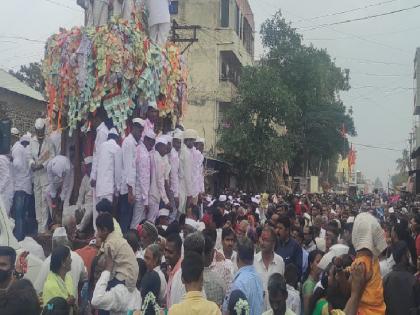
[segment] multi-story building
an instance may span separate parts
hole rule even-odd
[[[231,105],[240,79],[242,66],[252,64],[254,59],[254,34],[255,30],[253,13],[247,0],[180,0],[171,2],[171,17],[180,25],[197,25],[201,27],[197,32],[198,41],[186,50],[184,54],[189,70],[189,78],[188,105],[183,123],[186,127],[195,129],[206,141],[206,151],[208,156],[216,157],[217,130],[223,121],[223,112]],[[188,31],[179,33],[188,36]]]
[[[414,110],[413,115],[415,116],[414,131],[413,135],[414,139],[410,145],[413,144],[411,156],[412,160],[413,158],[412,165],[413,171],[409,173],[412,177],[412,181],[414,184],[414,190],[415,194],[420,193],[420,122],[419,118],[420,112],[420,48],[417,47],[414,62]]]

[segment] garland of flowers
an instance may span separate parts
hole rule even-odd
[[[242,299],[238,299],[238,300],[235,305],[234,309],[237,315],[242,315],[244,311],[244,315],[248,315],[250,314],[250,310],[248,301]]]
[[[157,302],[156,303],[156,298],[154,294],[151,292],[149,292],[146,296],[143,302],[141,309],[142,313],[146,311],[150,303],[152,303],[154,310],[156,315],[160,315],[160,308]]]

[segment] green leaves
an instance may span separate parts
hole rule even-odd
[[[282,17],[279,11],[274,17],[264,22],[261,28],[262,40],[266,53],[256,66],[243,68],[237,99],[225,114],[227,128],[221,128],[219,146],[223,150],[225,158],[233,162],[244,179],[264,171],[273,171],[279,168],[282,162],[289,161],[293,175],[316,174],[336,163],[339,154],[346,155],[349,148],[348,140],[342,136],[343,126],[349,135],[356,135],[353,119],[339,97],[339,92],[349,89],[349,72],[336,66],[326,51],[302,44],[302,37]]]

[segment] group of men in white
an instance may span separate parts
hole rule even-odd
[[[189,129],[183,131],[181,127],[166,133],[155,134],[155,121],[158,113],[156,108],[148,107],[147,119],[133,118],[129,134],[120,133],[112,124],[112,120],[105,117],[102,122],[98,122],[92,156],[84,156],[82,168],[84,175],[79,188],[77,201],[74,205],[70,204],[74,181],[74,147],[70,146],[61,150],[61,132],[48,126],[45,119],[40,118],[35,121],[35,135],[25,134],[14,143],[10,153],[0,155],[0,196],[4,202],[9,216],[15,220],[15,236],[20,241],[25,237],[24,224],[28,217],[33,217],[38,225],[38,233],[46,233],[50,223],[62,223],[55,220],[55,211],[74,214],[77,209],[85,214],[77,227],[79,231],[85,231],[97,218],[96,204],[105,198],[112,203],[123,233],[135,228],[146,219],[154,224],[161,209],[173,220],[177,219],[180,213],[184,213],[187,205],[197,204],[198,199],[204,191],[204,139],[198,137],[196,131]],[[31,209],[31,198],[34,198],[35,209]],[[16,137],[19,132],[14,127],[12,134]]]

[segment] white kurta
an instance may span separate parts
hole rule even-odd
[[[12,203],[14,191],[14,184],[13,177],[12,164],[8,156],[4,155],[0,155],[0,197],[5,205],[7,214],[10,215],[10,210]]]
[[[50,160],[47,166],[47,175],[49,186],[48,190],[51,197],[55,198],[59,189],[61,188],[60,199],[65,202],[69,201],[73,186],[71,178],[72,176],[71,169],[72,169],[70,161],[68,158],[62,155],[58,155]]]
[[[135,206],[133,212],[133,216],[131,224],[131,228],[135,229],[139,223],[143,220],[144,216],[144,207],[149,205],[150,178],[150,154],[142,141],[137,147],[136,158],[136,182],[135,187],[136,201]]]
[[[202,153],[198,150],[194,148],[193,147],[192,153],[193,151],[193,165],[192,169],[193,187],[193,197],[198,197],[199,193],[203,193],[203,182],[202,184],[203,176],[203,167],[204,157]]]
[[[92,169],[96,167],[97,159],[97,155],[100,147],[102,143],[106,142],[108,138],[109,130],[106,126],[104,122],[103,122],[97,127],[96,132],[96,134],[92,159]]]
[[[170,203],[166,193],[165,186],[165,181],[166,167],[165,156],[161,156],[158,151],[152,151],[151,158],[151,183],[149,195],[149,204],[151,199],[158,203],[162,200],[166,204]]]
[[[119,194],[121,186],[122,160],[122,153],[121,148],[114,139],[110,139],[100,145],[97,155],[97,162],[91,173],[91,179],[96,181],[96,199],[98,202],[102,198]]]
[[[32,174],[30,166],[30,160],[31,156],[30,147],[28,146],[25,148],[20,142],[15,148],[12,153],[13,163],[12,161],[13,169],[13,174],[15,182],[14,191],[23,191],[27,194],[32,195]]]
[[[49,139],[50,144],[51,142],[53,153],[54,151],[54,156],[56,156],[60,154],[61,152],[61,131],[57,130],[55,130],[50,133],[48,137]]]
[[[146,7],[148,11],[149,15],[148,22],[149,27],[157,24],[170,23],[170,15],[169,10],[170,0],[146,0]]]
[[[170,175],[170,184],[171,190],[174,196],[175,197],[179,197],[179,184],[180,186],[179,179],[179,175],[180,161],[179,154],[173,147],[169,155],[169,160],[171,168]]]
[[[135,191],[136,173],[136,154],[137,142],[132,134],[129,134],[124,140],[122,146],[122,159],[123,165],[122,178],[121,191],[121,195],[124,195],[128,193],[128,185],[133,188],[133,192]]]
[[[19,244],[23,250],[27,251],[31,254],[37,257],[43,261],[45,260],[45,255],[42,246],[38,243],[31,237],[26,236],[23,240],[19,242]]]
[[[107,288],[108,283],[111,279],[111,273],[106,270],[102,272],[100,277],[96,284],[91,302],[93,307],[104,310],[109,311],[111,315],[124,315],[128,313],[128,311],[138,310],[141,309],[142,301],[141,295],[139,291],[135,288],[131,293],[128,289],[124,284],[119,284],[109,290]]]
[[[185,213],[186,209],[186,201],[188,196],[193,196],[194,191],[193,190],[193,183],[192,170],[193,156],[192,149],[188,149],[185,145],[182,145],[180,155],[180,167],[179,171],[180,177],[180,185],[179,196],[180,200],[179,213]]]
[[[50,143],[48,138],[45,138],[41,146],[39,141],[37,137],[33,137],[30,142],[30,146],[32,161],[31,159],[30,165],[35,163],[39,165],[42,164],[43,168],[33,172],[34,195],[35,199],[35,205],[36,217],[38,224],[38,231],[41,233],[45,232],[47,228],[48,214],[49,209],[48,204],[46,199],[46,195],[48,186],[48,182],[46,168],[48,162],[54,155],[54,151],[53,147]]]

